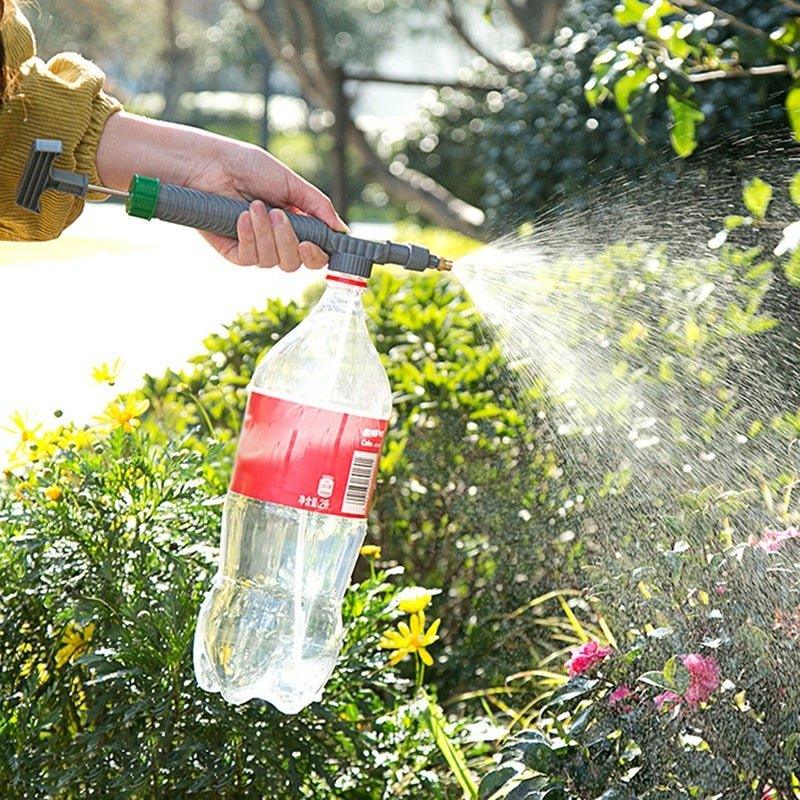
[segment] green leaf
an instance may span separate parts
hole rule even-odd
[[[618,79],[614,85],[614,94],[616,105],[625,118],[626,122],[631,123],[631,117],[629,112],[631,99],[634,94],[646,87],[646,82],[652,73],[649,67],[638,67],[640,68],[627,70],[623,76]]]
[[[658,39],[663,42],[665,46],[671,55],[682,60],[688,57],[695,49],[686,39],[683,32],[686,27],[682,22],[674,22],[667,26],[662,26],[657,33]]]
[[[659,379],[665,383],[669,383],[673,381],[675,376],[675,372],[670,360],[667,358],[663,358],[659,364]]]
[[[672,657],[667,660],[663,669],[663,677],[667,684],[670,688],[674,687],[677,667],[677,657],[673,655]]]
[[[515,762],[511,764],[502,766],[486,775],[481,782],[480,787],[480,798],[491,798],[513,778],[523,771],[523,765]]]
[[[771,186],[759,177],[755,177],[746,184],[743,191],[743,201],[746,208],[752,215],[758,219],[764,219],[773,195],[773,190]]]
[[[637,25],[641,20],[643,16],[650,6],[648,2],[642,2],[642,0],[623,0],[623,2],[614,8],[614,17],[619,24],[624,26],[631,25]]]
[[[748,218],[741,215],[730,215],[725,218],[724,226],[727,231],[731,231],[748,224]]]
[[[686,341],[691,347],[699,343],[702,337],[702,330],[695,320],[691,317],[686,319],[684,331]]]
[[[547,738],[537,731],[530,730],[521,732],[513,741],[513,746],[515,750],[519,751],[521,760],[531,769],[541,773],[547,773],[552,767],[555,756],[554,750]]]
[[[649,7],[643,14],[640,21],[639,28],[655,38],[662,26],[662,17],[674,13],[680,13],[680,10],[665,0],[654,0],[650,3]]]
[[[670,94],[667,99],[672,121],[670,133],[670,141],[676,154],[682,158],[686,158],[697,148],[697,125],[705,120],[705,115],[694,102],[688,99],[680,98]]]
[[[646,684],[662,689],[673,689],[672,685],[667,680],[662,671],[648,671],[639,676],[638,680]]]
[[[463,753],[457,743],[450,738],[446,729],[446,721],[440,707],[423,691],[426,702],[426,708],[425,719],[436,743],[452,772],[465,797],[474,800],[478,797],[478,788],[470,772]]]
[[[796,249],[792,253],[785,266],[785,272],[788,282],[793,286],[800,286],[800,249]]]
[[[797,172],[790,181],[789,190],[790,197],[793,203],[800,206],[800,172]]]
[[[796,83],[792,87],[787,93],[785,103],[785,107],[790,127],[796,140],[800,141],[800,84]]]

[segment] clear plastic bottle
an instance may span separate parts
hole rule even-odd
[[[341,604],[366,532],[366,519],[376,476],[380,451],[391,411],[391,392],[387,376],[367,329],[362,302],[365,279],[329,272],[326,291],[308,317],[271,349],[256,370],[251,383],[248,406],[223,519],[219,570],[200,610],[194,645],[195,672],[199,685],[237,705],[257,697],[268,701],[285,714],[297,713],[319,697],[334,668],[342,638]]]

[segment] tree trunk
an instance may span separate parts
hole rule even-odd
[[[521,34],[525,44],[529,45],[547,40],[553,33],[557,26],[560,13],[566,4],[566,0],[504,0],[504,4],[511,19]]]
[[[178,18],[179,4],[180,0],[164,0],[163,9],[164,13],[165,45],[162,57],[165,69],[165,81],[163,94],[165,103],[163,117],[169,120],[173,120],[177,117],[178,104],[182,91],[186,54],[177,44],[177,38],[179,33]]]
[[[389,166],[377,153],[368,140],[365,133],[350,119],[348,141],[359,154],[362,160],[362,166],[367,176],[381,185],[390,196],[405,203],[417,206],[421,214],[437,225],[480,240],[486,240],[488,233],[484,226],[484,215],[482,211],[458,198],[431,178],[406,167],[402,172],[392,171]]]
[[[263,71],[262,78],[262,93],[264,100],[264,110],[261,122],[261,144],[264,149],[269,149],[271,133],[269,114],[269,104],[272,93],[272,75],[273,65],[272,60],[268,52],[262,48],[263,51],[261,61]]]
[[[285,15],[297,13],[303,24],[276,26],[265,9],[258,11],[251,8],[246,0],[236,0],[251,20],[269,54],[293,76],[302,94],[312,105],[335,113],[337,91],[334,74],[325,52],[321,26],[312,0],[278,0],[277,10]],[[357,125],[348,109],[348,113],[340,116],[340,124],[345,127],[348,145],[359,155],[365,175],[382,186],[389,196],[402,202],[416,206],[425,217],[435,224],[481,239],[486,237],[483,212],[456,197],[432,179],[408,168],[393,172],[371,144],[366,135]]]
[[[333,157],[333,176],[331,198],[340,213],[346,216],[350,201],[348,183],[347,134],[350,113],[349,102],[345,92],[345,83],[344,74],[342,68],[337,68],[333,73],[332,79],[335,83],[334,112],[335,118],[333,131],[334,137],[332,153]]]

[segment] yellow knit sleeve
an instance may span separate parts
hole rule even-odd
[[[81,214],[84,200],[51,192],[43,194],[40,215],[20,209],[15,203],[16,192],[33,140],[37,138],[61,139],[64,147],[62,155],[54,163],[60,168],[88,173],[92,183],[99,183],[96,171],[96,152],[104,125],[110,115],[121,109],[121,104],[103,92],[104,75],[98,67],[74,53],[65,53],[55,57],[46,64],[39,58],[30,58],[21,65],[12,98],[0,107],[0,240],[43,240],[55,238]],[[89,199],[104,199],[103,194]]]

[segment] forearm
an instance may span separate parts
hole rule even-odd
[[[159,178],[163,181],[184,185],[193,183],[194,171],[198,165],[205,165],[217,158],[226,140],[222,137],[195,128],[152,120],[120,111],[109,119],[102,134],[97,154],[97,171],[103,185],[115,189],[127,189],[133,174],[137,173]]]

